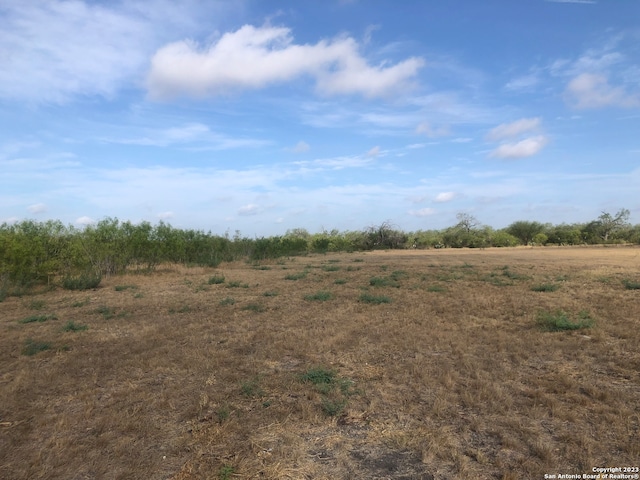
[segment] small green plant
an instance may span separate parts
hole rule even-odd
[[[88,329],[88,326],[86,325],[77,324],[72,321],[68,321],[62,328],[63,333],[64,332],[73,332],[84,331]]]
[[[359,301],[366,303],[375,304],[391,303],[391,299],[389,297],[385,296],[377,296],[366,293],[360,294]]]
[[[440,285],[436,284],[432,285],[430,285],[427,289],[428,292],[437,292],[437,293],[446,291],[446,288]]]
[[[209,278],[207,283],[210,285],[219,284],[221,284],[225,282],[225,278],[224,275],[214,275],[210,277]]]
[[[325,301],[329,300],[333,297],[331,293],[326,291],[320,291],[314,294],[304,295],[304,299],[308,301]]]
[[[572,321],[566,312],[565,312],[559,310],[554,313],[544,312],[539,313],[537,320],[537,322],[540,328],[547,331],[558,331],[575,330],[587,328],[591,328],[594,324],[594,320],[590,316],[589,312],[583,311],[579,312],[577,321]]]
[[[507,267],[503,267],[503,276],[513,280],[525,280],[530,278],[531,277],[514,272],[513,272]]]
[[[341,269],[340,266],[334,265],[326,265],[321,268],[325,271],[329,272],[333,272],[338,271]]]
[[[249,288],[249,286],[247,283],[243,283],[239,281],[231,281],[227,283],[226,287],[229,288]]]
[[[42,300],[33,300],[29,303],[28,307],[32,310],[41,310],[45,307],[46,303]]]
[[[246,381],[241,384],[241,390],[242,394],[246,396],[251,398],[263,396],[264,392],[260,386],[258,377],[253,378],[253,379]]]
[[[339,285],[343,285],[347,283],[347,280],[345,279],[336,279],[335,281],[334,279],[334,284]]]
[[[555,291],[560,287],[556,284],[545,283],[545,284],[536,285],[531,288],[532,291],[539,292],[551,292]]]
[[[258,303],[250,303],[241,308],[243,309],[241,310],[256,312],[256,313],[260,313],[266,311],[266,308],[262,305]]]
[[[279,295],[279,293],[275,291],[267,291],[263,293],[263,296],[268,297],[274,297]]]
[[[229,407],[227,406],[222,406],[217,410],[216,414],[218,418],[219,423],[222,423],[228,419],[229,419],[231,412]]]
[[[134,295],[134,298],[139,299],[144,297],[144,294],[139,292]]]
[[[376,287],[390,287],[399,288],[400,284],[394,279],[390,277],[371,277],[369,283],[370,285]]]
[[[322,410],[326,415],[331,416],[337,416],[341,414],[347,404],[347,399],[334,400],[327,397],[323,397],[321,401],[321,406]]]
[[[229,465],[225,465],[220,468],[219,473],[219,479],[222,480],[230,480],[235,471],[234,467]]]
[[[21,324],[34,323],[41,323],[50,320],[57,320],[57,316],[54,314],[42,314],[40,315],[32,315],[21,320],[19,320],[20,325]]]
[[[134,290],[138,288],[136,285],[118,285],[114,287],[115,291],[121,292],[119,291],[125,291],[130,289],[134,289]]]
[[[356,258],[352,260],[354,261],[353,262],[357,263],[364,262],[364,259],[360,258]]]
[[[72,304],[71,306],[75,308],[81,307],[86,305],[90,303],[90,299],[87,298],[87,299],[81,301],[77,301]]]
[[[104,319],[110,319],[114,317],[115,315],[115,309],[107,306],[105,305],[101,305],[94,311],[102,315]]]
[[[69,290],[85,290],[94,289],[98,287],[101,281],[101,275],[97,274],[89,273],[85,273],[78,276],[68,276],[63,279],[62,284],[63,288]]]
[[[222,300],[218,303],[222,306],[230,305],[234,305],[235,303],[235,299],[232,297],[227,297]]]
[[[390,277],[391,279],[397,281],[403,279],[410,277],[409,276],[407,272],[403,270],[397,270],[391,273]]]
[[[332,370],[321,367],[312,367],[299,377],[301,381],[307,383],[311,383],[317,386],[320,385],[331,385],[335,382],[336,376],[336,372]]]
[[[32,356],[40,352],[48,350],[52,348],[51,344],[47,342],[36,341],[30,338],[28,338],[25,342],[24,346],[22,350],[22,354],[28,356]]]
[[[255,265],[253,268],[257,270],[265,271],[267,270],[271,270],[271,267],[266,265]]]
[[[622,281],[625,288],[625,289],[630,290],[636,290],[640,289],[640,282],[636,281],[633,281],[626,279]]]
[[[305,271],[294,274],[289,274],[285,276],[285,279],[294,281],[302,279],[306,277],[308,273],[309,272],[305,270]]]
[[[341,414],[347,403],[347,397],[352,394],[351,388],[353,384],[351,380],[338,377],[335,371],[322,367],[312,367],[304,373],[300,375],[300,380],[304,383],[311,383],[323,396],[321,402],[321,408],[324,413],[330,416],[335,416]]]

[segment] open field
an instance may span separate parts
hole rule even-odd
[[[398,251],[304,256],[252,264],[238,262],[213,268],[167,267],[153,273],[105,277],[98,289],[81,292],[54,290],[0,302],[0,479],[168,479],[177,480],[251,478],[276,479],[542,479],[545,473],[590,474],[592,468],[640,465],[640,247],[566,248]]]

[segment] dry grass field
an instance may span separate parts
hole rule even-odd
[[[640,459],[640,248],[636,247],[545,248],[403,251],[316,255],[250,264],[223,264],[217,269],[168,267],[152,273],[109,277],[95,291],[73,292],[57,289],[0,302],[0,478],[5,479],[175,479],[543,479],[545,474],[589,474],[593,467],[639,466]]]

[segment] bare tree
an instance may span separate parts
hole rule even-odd
[[[455,226],[465,231],[465,233],[470,233],[472,230],[481,225],[481,224],[475,217],[470,214],[464,212],[460,212],[455,216],[459,223]]]

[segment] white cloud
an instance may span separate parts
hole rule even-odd
[[[449,126],[433,127],[430,123],[426,122],[420,123],[416,129],[416,133],[425,135],[430,138],[436,138],[450,135],[451,134]]]
[[[541,135],[532,137],[513,143],[505,143],[501,145],[492,152],[490,156],[492,157],[506,159],[515,159],[528,157],[537,154],[548,142],[547,137]]]
[[[45,213],[48,209],[46,205],[42,203],[38,203],[28,206],[27,209],[28,211],[33,214],[40,214]]]
[[[226,33],[209,46],[202,46],[188,40],[171,43],[158,50],[152,58],[147,84],[150,95],[154,98],[169,98],[184,94],[199,97],[217,95],[244,89],[258,89],[275,84],[288,82],[303,76],[315,78],[317,91],[327,95],[360,94],[366,97],[376,97],[394,93],[407,86],[424,62],[419,58],[413,57],[390,66],[383,65],[371,66],[361,55],[356,41],[349,37],[340,37],[330,41],[322,40],[314,45],[294,43],[290,29],[283,27],[257,27],[246,25],[236,31]]]
[[[287,149],[289,151],[293,153],[304,153],[309,151],[311,146],[307,143],[303,141],[299,141],[296,145],[292,147]]]
[[[93,219],[87,216],[83,216],[76,219],[75,223],[81,225],[90,225],[95,223],[97,222]]]
[[[0,31],[0,51],[4,50],[8,54],[3,56],[3,67],[0,71],[0,97],[11,99],[44,102],[65,103],[73,94],[109,96],[138,73],[142,73],[146,55],[143,45],[149,45],[152,35],[149,24],[143,19],[107,8],[99,4],[88,4],[81,1],[50,0],[33,2],[3,2],[3,27]]]
[[[492,129],[487,135],[487,139],[491,141],[497,141],[508,138],[512,138],[527,132],[538,129],[541,123],[540,118],[523,118],[510,123],[504,123]]]
[[[435,198],[435,202],[440,203],[448,202],[452,200],[457,196],[455,192],[443,192],[438,194]]]
[[[158,214],[157,213],[157,218],[161,220],[167,220],[175,217],[174,212],[170,211],[165,211],[167,212],[162,212]]]
[[[232,137],[212,131],[208,126],[200,123],[189,123],[185,125],[163,129],[145,129],[136,136],[127,138],[109,137],[99,139],[102,141],[120,144],[159,147],[182,145],[198,150],[223,150],[237,148],[251,148],[264,146],[272,142],[264,140],[250,138]]]
[[[410,210],[408,213],[413,216],[422,217],[429,216],[433,215],[437,213],[435,209],[431,208],[422,208],[424,209],[414,210]]]
[[[568,85],[565,93],[565,97],[568,103],[575,108],[581,109],[611,107],[616,107],[631,108],[640,106],[640,95],[627,93],[624,88],[610,85],[607,76],[602,74],[583,73],[574,78]]]
[[[381,151],[381,150],[379,146],[375,146],[368,151],[367,154],[368,157],[376,157],[380,155]]]
[[[237,214],[243,216],[250,216],[259,214],[262,210],[262,209],[259,205],[255,204],[249,204],[239,208]]]

